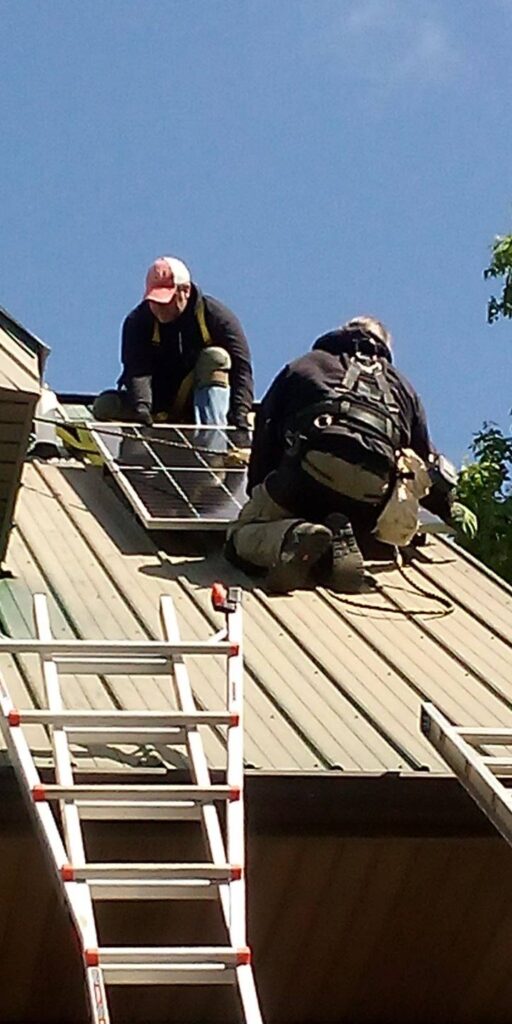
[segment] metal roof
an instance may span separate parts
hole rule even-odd
[[[246,676],[246,754],[248,765],[267,770],[315,771],[338,767],[353,772],[444,770],[417,726],[421,699],[433,700],[449,718],[465,724],[512,725],[512,590],[447,541],[431,538],[403,573],[394,568],[377,573],[378,590],[354,597],[339,597],[322,588],[274,598],[223,560],[218,540],[171,539],[173,550],[159,550],[97,468],[66,461],[27,463],[6,563],[16,577],[0,581],[0,613],[6,629],[16,637],[32,633],[30,594],[39,590],[48,594],[55,635],[115,639],[159,636],[158,600],[161,593],[170,593],[175,602],[184,638],[206,638],[217,625],[209,601],[209,586],[218,578],[244,589]],[[65,689],[70,705],[84,708],[133,707],[161,708],[173,702],[164,678],[137,678],[69,678]],[[41,677],[34,656],[0,665],[21,708],[42,701]],[[223,669],[212,660],[191,663],[191,676],[198,699],[209,707],[220,706],[224,683]],[[148,756],[120,750],[92,760],[85,750],[78,762],[108,770],[145,765]],[[213,764],[223,765],[222,739],[213,736],[209,744]],[[46,734],[40,728],[37,743],[42,755],[47,747]],[[454,605],[450,613],[438,598]]]

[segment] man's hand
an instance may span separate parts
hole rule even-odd
[[[246,467],[249,463],[251,452],[251,434],[249,429],[243,426],[237,426],[234,430],[230,431],[227,435],[233,446],[225,454],[224,464],[229,467],[242,468]]]
[[[224,465],[235,468],[243,468],[249,464],[251,449],[249,448],[232,448],[227,451],[224,456]]]
[[[453,523],[471,540],[475,538],[479,528],[478,519],[474,512],[466,506],[457,501],[452,501],[450,510]]]

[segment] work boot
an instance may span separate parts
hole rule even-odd
[[[268,592],[276,594],[284,594],[304,586],[308,581],[311,569],[325,553],[331,545],[332,537],[330,529],[321,525],[304,522],[291,527],[287,532],[283,541],[278,561],[269,569],[266,580],[266,585]]]
[[[352,526],[347,516],[341,513],[332,513],[327,517],[325,522],[332,535],[332,541],[331,550],[322,563],[323,579],[324,585],[339,593],[358,593],[363,589],[364,567],[363,557],[355,538]]]

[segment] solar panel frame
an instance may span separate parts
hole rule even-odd
[[[147,530],[177,530],[181,531],[222,530],[235,518],[245,502],[246,468],[210,464],[209,455],[225,463],[228,451],[237,449],[230,437],[236,428],[213,425],[199,425],[167,424],[148,427],[130,423],[110,422],[103,424],[93,421],[86,425],[107,469],[140,520]],[[144,495],[149,491],[163,493],[175,507],[180,501],[188,514],[167,515],[153,514]],[[213,515],[201,510],[201,502],[194,494],[194,488],[183,487],[183,477],[201,483],[206,496],[210,495],[212,508],[217,506],[217,514]],[[147,466],[127,461],[119,458],[126,441],[138,446],[142,462],[148,459]],[[153,450],[160,445],[164,449],[174,449],[175,463],[170,465]],[[207,447],[204,439],[213,435],[223,449]],[[180,464],[180,454],[192,456],[193,465]],[[161,475],[168,490],[155,483],[155,474]],[[231,488],[227,486],[227,479],[232,481]],[[173,434],[179,440],[173,441]],[[152,501],[153,507],[159,502]],[[201,443],[194,443],[199,438]]]

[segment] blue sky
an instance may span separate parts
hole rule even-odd
[[[512,324],[486,326],[485,308],[489,287],[481,278],[493,235],[512,231],[512,0],[235,0],[0,0],[2,158],[0,162],[0,303],[51,346],[48,381],[59,390],[94,391],[113,384],[118,374],[119,328],[124,315],[140,300],[146,266],[159,254],[184,258],[201,288],[226,302],[241,318],[253,349],[259,397],[282,364],[308,349],[317,335],[365,311],[381,317],[394,332],[396,360],[422,394],[436,443],[457,460],[484,419],[494,419],[507,429],[512,398]]]

